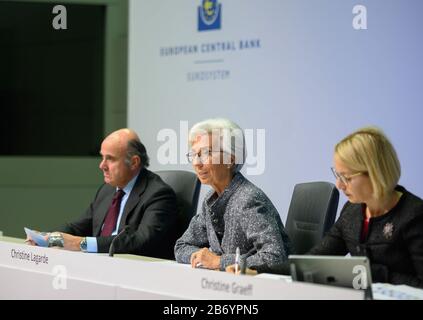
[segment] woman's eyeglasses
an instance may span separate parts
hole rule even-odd
[[[190,151],[190,152],[186,154],[188,160],[191,164],[197,157],[199,159],[201,163],[203,163],[207,162],[214,152],[215,153],[220,153],[224,151],[213,151],[209,149],[202,149],[197,153],[193,151]]]
[[[349,175],[341,174],[336,171],[332,166],[331,169],[331,170],[335,178],[340,180],[343,184],[347,184],[351,181],[353,177],[365,174],[365,172],[359,172]]]

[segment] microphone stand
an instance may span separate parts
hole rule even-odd
[[[109,248],[109,256],[112,257],[114,256],[115,248],[114,249],[115,242],[121,235],[127,232],[130,228],[129,224],[128,226],[127,224],[115,237],[112,241]]]

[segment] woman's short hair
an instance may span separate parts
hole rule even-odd
[[[189,146],[191,147],[196,137],[205,134],[220,138],[216,141],[220,144],[220,151],[222,151],[233,156],[235,160],[235,164],[233,168],[234,172],[240,171],[244,164],[246,156],[245,138],[243,130],[235,123],[229,119],[221,118],[216,118],[212,119],[208,119],[195,124],[189,131]]]
[[[357,172],[364,172],[368,174],[373,188],[375,198],[381,198],[394,189],[398,182],[401,174],[401,170],[400,163],[395,150],[393,146],[382,130],[375,127],[365,127],[354,132],[343,139],[335,146],[335,153],[346,166],[350,169]]]

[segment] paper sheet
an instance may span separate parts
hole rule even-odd
[[[37,245],[43,247],[47,247],[48,245],[48,243],[46,239],[45,240],[47,234],[38,232],[25,227],[24,229],[27,236],[29,238],[34,241]]]

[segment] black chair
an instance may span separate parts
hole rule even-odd
[[[183,234],[188,227],[191,219],[196,214],[200,189],[201,185],[196,175],[192,172],[177,170],[165,170],[154,172],[176,192],[178,210],[177,225],[175,236],[175,242]]]
[[[315,245],[319,243],[325,234],[335,222],[339,198],[339,192],[333,184],[328,182],[311,182],[305,183],[297,184],[294,189],[288,213],[285,229],[292,243],[293,249],[296,254],[303,254],[309,251]]]

